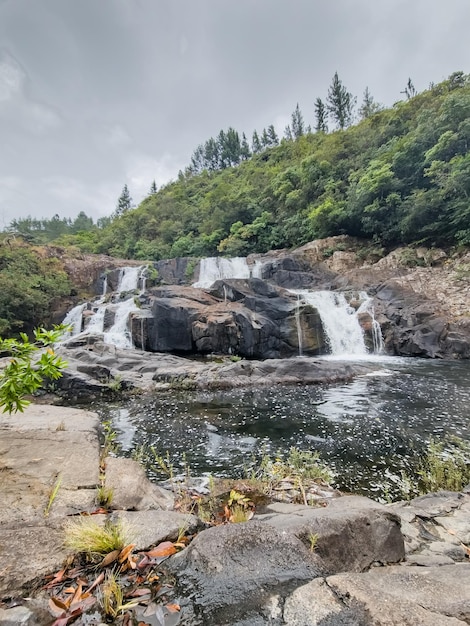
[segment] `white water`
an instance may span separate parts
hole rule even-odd
[[[336,356],[343,355],[367,355],[367,350],[362,329],[359,323],[355,309],[349,305],[344,294],[339,292],[325,291],[289,290],[302,298],[304,302],[317,309],[332,355]],[[370,300],[366,293],[360,295]],[[299,342],[299,354],[301,354],[302,347]]]
[[[116,304],[114,321],[113,325],[108,331],[104,332],[104,343],[114,345],[118,348],[133,348],[132,338],[128,323],[130,313],[138,310],[132,295],[130,298],[120,301]],[[127,267],[121,268],[117,290],[119,294],[137,290],[139,284],[139,280],[143,278],[144,266],[137,267]],[[94,316],[96,317],[100,312],[100,308]],[[106,307],[99,307],[104,309]]]
[[[220,257],[210,257],[201,259],[199,274],[199,280],[192,285],[197,288],[210,288],[216,280],[225,279],[248,279],[252,277],[259,277],[262,263],[258,261],[252,266],[249,265],[245,257],[224,258]]]
[[[63,321],[62,324],[69,326],[71,326],[71,330],[65,332],[62,336],[62,340],[78,334],[81,332],[82,325],[83,311],[86,305],[87,304],[81,304],[75,306],[68,312]]]

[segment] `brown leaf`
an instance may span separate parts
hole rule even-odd
[[[92,590],[104,580],[104,574],[102,571],[99,575],[88,589],[87,591],[91,593]]]
[[[177,604],[170,604],[172,603],[165,605],[165,607],[170,613],[174,613],[179,612],[181,607]]]
[[[54,577],[50,582],[45,585],[44,589],[47,589],[52,587],[59,583],[63,580],[65,572],[65,569],[63,569],[56,573]]]
[[[103,568],[109,565],[117,560],[120,554],[120,550],[114,550],[106,555],[103,559],[99,565],[102,569]]]
[[[146,552],[147,557],[155,558],[164,557],[172,555],[176,553],[176,549],[172,542],[167,541],[161,543],[150,551]]]
[[[135,544],[129,544],[129,545],[123,548],[119,554],[119,563],[123,563],[129,556],[132,552],[135,547]]]
[[[152,592],[148,589],[144,588],[137,588],[139,589],[135,589],[132,593],[130,593],[128,597],[137,597],[144,596],[151,593]]]
[[[466,556],[470,556],[470,549],[469,547],[462,543],[461,544],[461,545],[466,555]]]
[[[49,600],[48,604],[50,612],[57,617],[61,616],[67,612],[68,608],[66,604],[58,597],[52,596]]]

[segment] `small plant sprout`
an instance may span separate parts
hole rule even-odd
[[[106,616],[114,621],[118,616],[128,609],[133,608],[138,605],[138,601],[124,603],[124,595],[123,588],[120,581],[114,572],[110,572],[108,571],[101,589],[101,605]]]
[[[314,552],[317,546],[317,543],[319,536],[317,533],[309,533],[308,538],[311,552]]]
[[[48,502],[44,510],[44,516],[48,518],[50,511],[51,507],[57,496],[62,482],[62,475],[59,473],[53,486],[50,492]]]
[[[109,508],[112,502],[113,496],[113,489],[105,486],[101,485],[97,490],[96,498],[98,505],[103,507],[107,509]]]

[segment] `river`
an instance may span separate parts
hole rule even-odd
[[[221,476],[241,477],[248,467],[264,454],[275,455],[292,447],[316,451],[335,471],[337,488],[381,499],[399,497],[403,473],[414,473],[419,457],[431,439],[444,440],[448,435],[470,440],[470,363],[377,356],[364,358],[377,364],[376,371],[347,383],[327,386],[270,387],[216,391],[172,391],[96,407],[103,419],[109,419],[117,433],[122,454],[129,455],[136,450],[147,451],[144,457],[150,477],[158,477],[148,453],[152,445],[158,454],[169,455],[177,471],[187,462],[194,476],[209,472]]]

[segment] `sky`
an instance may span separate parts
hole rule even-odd
[[[360,99],[367,85],[375,100],[388,106],[399,100],[410,76],[418,92],[458,71],[470,72],[469,0],[244,0],[0,0],[0,229],[7,227],[14,218],[73,217],[83,211],[95,220],[112,213],[125,183],[136,205],[146,196],[154,179],[158,187],[177,177],[178,171],[186,167],[196,146],[231,126],[251,138],[252,132],[274,124],[281,134],[298,102],[306,123],[314,124],[314,102],[317,97],[324,99],[336,70],[345,87]]]

